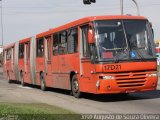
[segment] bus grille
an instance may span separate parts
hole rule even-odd
[[[144,86],[145,83],[147,78],[147,72],[126,72],[128,73],[124,73],[116,74],[115,76],[118,87],[123,88],[133,87],[137,87]]]

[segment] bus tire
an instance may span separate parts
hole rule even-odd
[[[23,72],[20,72],[21,84],[23,86],[25,86],[24,77],[24,76]]]
[[[75,98],[80,98],[82,94],[79,89],[79,84],[78,79],[76,75],[73,75],[72,79],[72,83],[71,87],[72,93]]]
[[[10,76],[9,77],[9,72],[7,72],[7,82],[10,83],[11,83]]]
[[[125,97],[129,95],[129,93],[120,93],[120,96]]]
[[[44,75],[42,72],[40,75],[40,80],[41,90],[44,91],[46,90],[46,86],[45,82]]]

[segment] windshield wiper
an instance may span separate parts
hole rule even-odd
[[[131,49],[136,51],[141,60],[144,60],[144,58],[142,54],[140,53],[139,49],[135,46],[131,46]]]
[[[119,61],[119,56],[123,54],[126,54],[124,55],[128,56],[127,52],[128,48],[127,47],[125,48],[121,48],[121,49],[118,53],[116,49],[116,51],[117,53],[115,57],[115,63],[118,63]]]

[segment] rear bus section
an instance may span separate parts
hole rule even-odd
[[[8,79],[8,82],[11,82],[11,80],[16,80],[17,77],[16,66],[15,62],[16,56],[15,57],[16,51],[16,46],[15,48],[16,44],[15,42],[14,44],[12,44],[8,46],[6,46],[3,50],[3,71],[4,77],[7,81]]]

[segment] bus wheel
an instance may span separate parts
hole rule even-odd
[[[72,93],[74,97],[79,98],[80,98],[82,93],[81,93],[79,89],[79,85],[78,80],[76,75],[75,74],[72,78]]]
[[[46,90],[46,86],[45,82],[44,75],[42,72],[40,75],[40,78],[41,90],[44,91]]]
[[[24,77],[24,76],[23,72],[20,73],[21,81],[21,85],[24,86],[25,86]]]
[[[11,83],[10,77],[8,72],[7,74],[7,79],[8,83]]]

